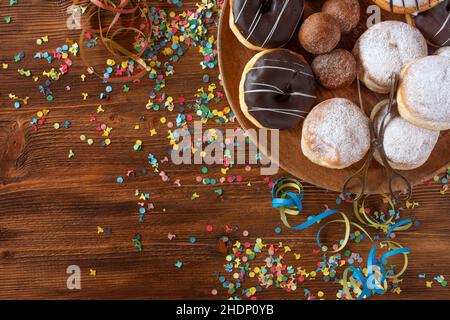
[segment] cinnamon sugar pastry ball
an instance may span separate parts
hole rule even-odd
[[[299,32],[299,39],[300,43],[305,50],[315,55],[326,53],[332,51],[338,44],[341,38],[341,31],[338,22],[333,16],[322,12],[321,12],[310,15],[303,23]]]
[[[336,49],[329,53],[317,56],[312,63],[312,68],[318,82],[325,87],[332,90],[346,87],[352,84],[356,77],[356,62],[354,56],[346,50],[342,49]]]
[[[321,11],[328,14],[332,15],[337,21],[343,33],[348,33],[357,26],[360,20],[360,6],[358,0],[327,0],[322,7]]]
[[[303,154],[314,163],[328,168],[339,169],[345,168],[361,160],[370,148],[370,142],[369,119],[356,104],[346,99],[340,98],[334,98],[322,102],[313,108],[304,121],[302,132],[301,143]]]
[[[294,34],[302,17],[304,8],[304,0],[230,0],[230,16],[229,23],[231,29],[240,42],[248,48],[252,50],[260,51],[265,49],[281,47],[288,43]]]
[[[373,0],[378,6],[387,11],[400,14],[410,14],[410,13],[426,11],[440,3],[443,0]]]
[[[401,117],[395,109],[387,117],[384,124],[385,128],[383,142],[384,150],[388,161],[392,168],[400,170],[411,170],[420,167],[427,161],[437,142],[439,137],[439,131],[430,130],[418,127],[408,122]],[[384,115],[386,116],[389,100],[384,100],[374,107],[372,111],[371,118],[374,122],[375,128],[380,129]],[[376,160],[383,165],[383,162],[377,150],[374,154]]]
[[[450,47],[443,47],[438,50],[437,50],[435,54],[441,56],[447,57],[450,58]]]
[[[401,116],[409,122],[417,126],[431,130],[450,130],[450,59],[446,57],[434,55],[423,58],[410,64],[402,70],[397,98],[398,109]]]
[[[405,23],[397,21],[386,21],[377,24],[366,31],[358,40],[355,45],[353,52],[357,61],[359,77],[366,86],[371,90],[378,93],[387,93],[390,91],[391,75],[400,73],[404,66],[413,61],[423,57],[427,56],[428,52],[427,44],[425,39],[417,29]]]

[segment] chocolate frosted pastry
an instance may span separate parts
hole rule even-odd
[[[373,2],[383,9],[394,13],[403,14],[410,14],[416,12],[422,12],[428,10],[443,1],[441,0],[373,0]]]
[[[314,77],[310,67],[301,55],[285,49],[273,49],[261,52],[254,56],[246,65],[240,83],[240,106],[247,119],[259,128],[278,129],[286,129],[296,126],[308,113],[316,98],[316,87]]]
[[[445,1],[432,9],[422,13],[418,14],[415,18],[415,22],[416,26],[423,34],[430,44],[438,47],[442,47],[450,44],[450,0],[445,0]]]
[[[260,51],[269,48],[274,48],[281,47],[288,43],[295,32],[303,14],[304,4],[304,0],[230,0],[231,9],[229,23],[231,29],[240,42],[248,48],[254,50]]]

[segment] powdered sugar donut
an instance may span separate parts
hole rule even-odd
[[[420,12],[428,10],[443,1],[441,0],[373,0],[376,4],[385,10],[388,11],[400,14],[405,14],[409,13]]]
[[[383,144],[386,157],[392,168],[400,170],[411,170],[420,167],[427,161],[437,142],[439,137],[439,131],[430,130],[418,127],[404,120],[398,113],[395,108],[389,116],[385,120]],[[384,100],[374,107],[372,111],[371,118],[374,122],[375,128],[381,129],[382,120],[387,111],[387,106],[390,100]],[[381,164],[384,164],[377,150],[374,154],[375,159]]]
[[[413,61],[423,57],[427,56],[428,52],[426,40],[417,29],[405,23],[397,21],[386,21],[375,25],[369,29],[358,39],[353,50],[355,56],[358,64],[358,71],[360,78],[369,89],[375,92],[382,93],[388,93],[390,89],[391,77],[392,73],[399,74],[405,65]]]
[[[442,56],[435,55],[423,58],[410,64],[402,70],[397,98],[398,108],[401,116],[414,125],[431,130],[450,130],[450,59]]]
[[[435,54],[441,56],[447,57],[450,58],[450,47],[443,47],[438,50],[437,50]]]
[[[322,102],[313,108],[304,121],[302,132],[301,143],[303,154],[314,163],[328,168],[341,169],[349,166],[357,162],[362,159],[370,148],[370,142],[369,119],[355,103],[343,98],[334,98]]]

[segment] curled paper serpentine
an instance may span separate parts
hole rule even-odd
[[[357,200],[353,202],[354,213],[357,218],[362,224],[367,225],[376,229],[381,229],[385,232],[390,229],[393,225],[397,225],[393,221],[395,217],[395,214],[392,214],[386,221],[380,222],[372,218],[367,214],[367,210],[365,206],[366,196],[361,202],[361,203]],[[411,220],[410,222],[401,224],[396,226],[397,227],[391,231],[404,231],[408,229],[414,224]],[[383,193],[383,197],[389,205],[391,211],[395,212],[396,210],[395,204],[391,198]]]
[[[146,0],[82,0],[75,3],[86,6],[82,19],[81,25],[82,31],[80,37],[80,56],[86,66],[95,74],[100,77],[103,81],[111,83],[131,82],[142,78],[150,69],[142,56],[144,52],[150,44],[152,24],[149,15],[149,9]],[[103,45],[112,55],[115,59],[131,61],[139,69],[132,74],[125,72],[126,76],[107,77],[96,72],[87,58],[85,47],[86,47],[85,41],[88,35],[94,35],[99,37]],[[125,36],[135,40],[133,45],[134,49],[128,49],[117,40],[119,37],[123,38]],[[111,22],[105,26],[103,19],[108,15],[112,18]],[[142,19],[139,28],[133,26],[140,21],[137,19]],[[92,26],[94,22],[99,26],[97,28]]]
[[[358,224],[350,221],[345,214],[337,210],[327,210],[319,214],[308,218],[305,222],[295,226],[291,226],[288,221],[288,215],[293,216],[299,215],[303,208],[302,203],[304,195],[304,190],[301,182],[296,179],[283,177],[277,180],[272,187],[272,206],[279,209],[282,222],[286,227],[297,231],[306,229],[326,218],[330,216],[340,215],[342,219],[338,218],[327,222],[320,226],[316,236],[316,240],[317,244],[323,251],[327,251],[327,247],[322,245],[320,239],[320,234],[325,227],[331,224],[341,223],[345,225],[345,232],[344,239],[340,241],[340,246],[333,253],[339,252],[345,248],[350,237],[350,233],[352,226],[365,234],[370,241],[374,243],[369,253],[367,260],[367,266],[365,270],[352,266],[344,270],[343,275],[342,284],[346,299],[359,299],[367,298],[375,294],[382,294],[387,291],[388,287],[387,279],[395,281],[406,271],[408,264],[408,254],[410,250],[402,246],[398,243],[390,240],[391,234],[395,231],[401,231],[409,229],[414,222],[410,219],[402,220],[396,223],[393,222],[394,214],[387,222],[380,223],[370,218],[366,213],[364,205],[364,199],[360,206],[356,201],[354,205],[355,210],[355,214],[360,222],[374,228],[381,229],[386,232],[386,240],[376,242],[364,228]],[[403,255],[403,266],[397,274],[392,274],[391,270],[386,272],[385,265],[389,262],[387,259],[397,255]],[[385,247],[389,250],[377,259],[376,249],[379,244],[381,248]],[[394,211],[395,206],[391,199],[385,196],[387,201]]]

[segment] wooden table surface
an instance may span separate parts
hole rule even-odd
[[[213,186],[198,183],[195,178],[201,174],[201,165],[175,165],[169,162],[162,163],[161,168],[171,177],[171,182],[165,182],[150,170],[148,175],[129,178],[122,184],[115,182],[118,176],[126,176],[127,169],[149,168],[146,157],[149,152],[162,159],[170,148],[166,126],[158,121],[163,115],[173,122],[176,112],[156,112],[144,110],[152,80],[133,85],[129,94],[122,94],[116,86],[110,102],[99,101],[98,94],[104,87],[100,80],[90,75],[83,83],[79,76],[87,70],[79,58],[75,58],[70,73],[53,84],[56,100],[50,103],[37,91],[38,84],[18,74],[16,68],[26,68],[39,75],[49,64],[31,59],[34,52],[53,49],[63,44],[66,38],[78,39],[79,30],[67,30],[66,25],[68,1],[23,0],[10,8],[9,1],[1,0],[0,5],[0,63],[10,63],[7,70],[0,70],[0,298],[45,299],[223,299],[228,296],[214,275],[217,271],[224,273],[225,255],[218,248],[219,237],[226,235],[233,241],[253,241],[261,237],[265,243],[281,241],[303,256],[296,264],[312,270],[320,257],[312,253],[316,228],[297,233],[283,228],[279,235],[273,229],[281,225],[278,212],[271,208],[269,188],[255,165],[249,173],[241,166],[232,167],[230,174],[243,176],[245,181]],[[450,299],[450,291],[435,282],[430,289],[418,275],[425,272],[427,281],[438,275],[450,276],[450,222],[446,215],[450,213],[450,194],[441,195],[439,183],[415,188],[413,199],[420,207],[405,212],[403,216],[416,218],[421,225],[397,236],[397,240],[411,249],[409,266],[401,284],[402,294],[389,293],[375,298],[388,299]],[[216,83],[219,70],[203,71],[199,64],[201,58],[196,49],[192,49],[176,66],[176,75],[167,80],[167,93],[175,97],[183,94],[192,103],[197,88],[203,86],[202,77],[207,72]],[[335,205],[337,194],[306,185],[305,212],[314,213],[322,211],[325,205],[351,213],[351,204]],[[102,138],[89,118],[96,114],[99,121],[113,128],[110,146],[89,145],[78,138],[82,133],[98,142]],[[136,189],[150,193],[155,208],[139,224],[138,201],[134,193]],[[66,269],[70,264],[81,267],[81,290],[68,290]],[[335,299],[337,287],[318,279],[304,283],[313,292],[323,290],[327,299]],[[291,299],[303,298],[303,290],[287,293],[280,289],[270,288],[261,293],[260,298]],[[47,123],[35,132],[30,122],[38,110],[50,109]],[[30,96],[30,103],[16,111],[7,95]],[[144,247],[142,253],[133,247],[132,239],[136,233],[141,234]],[[219,165],[212,165],[207,175],[218,179],[222,176]],[[52,123],[71,120],[71,128],[55,130]],[[20,51],[26,52],[26,58],[16,65],[12,58]],[[136,139],[143,139],[143,151],[137,152],[132,150]],[[49,42],[41,47],[36,45],[36,38],[49,35]],[[97,233],[97,226],[112,229],[111,235]],[[370,201],[373,208],[382,207],[380,198],[376,197]],[[224,189],[224,196],[217,198],[213,191],[218,188]],[[219,128],[236,128],[238,123],[227,123]],[[97,115],[96,110],[101,102],[106,112]],[[151,137],[148,128],[157,128],[159,134]],[[91,93],[86,102],[81,99],[81,92]],[[12,16],[11,24],[4,23],[3,16]],[[68,159],[69,149],[75,150],[75,158]],[[200,195],[199,199],[190,201],[194,191]],[[91,57],[99,63],[105,61],[105,57]],[[184,262],[181,268],[174,267],[177,260]],[[193,7],[193,1],[184,1],[186,7]],[[91,277],[89,269],[96,269],[97,275]],[[336,239],[327,233],[324,241]],[[208,224],[214,227],[212,232],[205,231]],[[188,240],[191,236],[198,238],[194,244]],[[176,238],[169,240],[168,233],[176,234]],[[241,235],[245,229],[249,232],[248,238]],[[224,232],[227,225],[234,229],[230,232]],[[181,187],[172,184],[180,178]],[[216,296],[210,294],[213,289],[219,290]],[[66,85],[72,86],[70,91],[65,90]],[[163,7],[170,7],[164,3],[157,3]],[[134,130],[139,123],[141,130]],[[351,250],[359,250],[355,244]],[[144,114],[145,122],[139,119]]]

